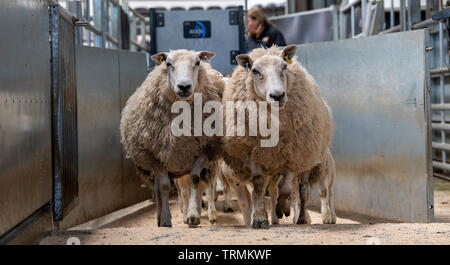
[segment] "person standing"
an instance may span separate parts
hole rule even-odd
[[[248,11],[248,34],[249,36],[247,46],[248,52],[256,48],[260,48],[262,46],[266,48],[269,48],[274,45],[281,46],[287,46],[283,34],[279,30],[274,27],[273,23],[270,22],[262,9],[258,8],[253,8]]]

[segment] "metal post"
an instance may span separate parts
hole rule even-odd
[[[336,5],[332,5],[333,27],[333,40],[338,40],[339,38],[339,7]]]
[[[82,27],[78,26],[77,28],[76,26],[76,41],[77,45],[83,45],[83,34]],[[82,11],[81,0],[77,0],[76,3],[76,11],[77,19],[82,20]]]
[[[361,0],[361,20],[363,24],[362,27],[364,30],[364,23],[367,21],[365,20],[367,13],[367,0]]]
[[[108,43],[106,39],[106,34],[111,34],[109,25],[110,19],[109,12],[110,14],[110,2],[109,0],[105,0],[105,11],[104,16],[105,30],[105,47],[113,48],[112,47],[113,44],[110,42]]]
[[[394,4],[394,0],[391,0],[390,3],[391,3],[390,12],[390,28],[393,28],[395,25]]]
[[[406,28],[409,30],[411,30],[412,26],[412,1],[410,0],[408,0],[407,13],[407,23],[408,27]]]
[[[353,4],[351,7],[351,33],[352,39],[355,35],[355,8]]]
[[[105,31],[104,10],[104,1],[102,0],[94,0],[94,26],[100,30],[100,34],[98,36],[97,33],[94,37],[94,45],[97,47],[105,47],[105,42],[106,38]]]
[[[90,6],[91,0],[84,0],[86,1],[85,8],[85,19],[89,24],[91,19],[90,14]],[[88,41],[87,42],[88,46],[91,46],[91,31],[89,30],[87,30],[87,37]]]
[[[121,9],[120,5],[117,5],[116,10],[117,15],[117,19],[116,23],[117,31],[116,37],[118,42],[117,47],[119,49],[123,48],[122,47],[121,29]]]
[[[145,24],[145,20],[141,20],[141,45],[147,47],[146,43],[146,39]]]
[[[405,5],[405,0],[400,0],[400,19],[401,29],[402,31],[406,31],[406,22]]]
[[[444,67],[444,59],[443,38],[443,22],[439,22],[439,52],[440,50],[439,57],[439,67],[442,68]],[[440,103],[443,104],[445,103],[444,84],[444,74],[443,72],[440,76]],[[441,130],[441,140],[442,144],[446,144],[446,132],[443,130]],[[445,110],[441,110],[441,124],[445,126]],[[442,157],[442,163],[446,165],[446,152],[447,151],[443,150],[441,151]]]

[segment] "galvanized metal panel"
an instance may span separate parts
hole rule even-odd
[[[334,28],[338,25],[333,23],[333,7],[329,8],[327,8],[311,11],[303,12],[280,16],[270,18],[270,21],[275,24],[276,28],[282,32],[287,44],[302,44],[327,41],[332,41],[334,38]]]
[[[120,97],[120,109],[122,110],[129,98],[147,77],[146,62],[146,57],[145,53],[140,53],[124,51],[119,51]],[[146,187],[141,188],[142,181],[136,174],[133,162],[129,159],[126,158],[122,148],[122,169],[124,196],[124,207],[128,206],[133,204],[150,198],[151,194],[150,189]]]
[[[188,11],[166,11],[156,12],[164,14],[164,27],[156,27],[156,44],[157,52],[166,52],[170,49],[190,49],[199,51],[204,50],[210,51],[215,53],[215,57],[211,61],[211,66],[223,74],[231,74],[235,65],[231,64],[230,51],[240,51],[239,40],[239,25],[230,25],[230,10],[214,10],[200,11],[190,10]],[[183,25],[183,21],[211,21],[211,38],[184,38]]]
[[[121,150],[119,133],[120,109],[118,50],[76,46],[76,52],[77,63],[76,67],[78,111],[78,160],[79,174],[78,178],[79,190],[78,204],[60,223],[60,228],[67,228],[106,214],[123,207],[123,192],[121,168]]]
[[[433,221],[431,176],[430,167],[429,121],[427,117],[429,110],[429,95],[426,89],[426,59],[425,52],[426,32],[421,30],[356,39],[299,46],[298,54],[299,59],[317,81],[325,98],[333,111],[335,126],[335,133],[332,150],[336,163],[337,176],[335,183],[335,209],[394,220],[412,222],[428,222]]]
[[[51,131],[50,108],[50,54],[48,38],[49,24],[47,1],[30,0],[18,0],[16,1],[0,1],[0,70],[0,236],[6,232],[51,200]],[[46,227],[44,231],[48,230],[52,227]]]

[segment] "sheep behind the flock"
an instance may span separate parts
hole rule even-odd
[[[172,226],[169,204],[169,196],[170,182],[169,175],[175,178],[190,173],[190,183],[191,187],[188,218],[190,225],[196,225],[200,222],[197,202],[199,197],[198,184],[201,176],[209,180],[208,169],[217,162],[216,157],[220,147],[220,141],[219,137],[194,136],[194,121],[189,128],[193,136],[175,136],[172,132],[171,127],[172,120],[180,114],[171,112],[173,102],[178,101],[186,102],[193,110],[193,93],[201,93],[202,104],[208,101],[219,101],[224,85],[221,74],[211,68],[210,64],[205,62],[215,55],[209,51],[198,52],[187,50],[175,50],[168,53],[158,53],[151,58],[159,63],[142,84],[128,100],[123,110],[120,127],[121,133],[121,141],[128,157],[132,159],[137,169],[137,173],[143,178],[154,177],[155,196],[157,203],[157,220],[158,226]],[[204,120],[208,115],[203,115]]]
[[[331,145],[333,132],[333,123],[330,109],[321,96],[319,88],[314,80],[295,58],[296,46],[290,45],[280,51],[276,46],[269,49],[260,48],[253,50],[249,55],[239,55],[237,59],[241,67],[236,68],[227,84],[222,100],[223,106],[228,101],[267,101],[271,110],[279,104],[279,140],[277,145],[273,147],[261,147],[260,142],[263,136],[223,136],[224,161],[235,173],[241,182],[253,185],[252,200],[253,205],[252,228],[268,228],[268,220],[264,205],[264,195],[271,178],[282,175],[277,205],[278,210],[287,213],[287,203],[293,187],[295,180],[302,172],[306,172],[322,164],[326,163]],[[320,193],[322,200],[322,209],[327,209],[326,216],[323,221],[331,223],[336,218],[329,215],[335,214],[332,209],[330,186],[326,186]],[[225,121],[231,123],[234,118],[227,115]],[[325,178],[324,175],[316,178]]]

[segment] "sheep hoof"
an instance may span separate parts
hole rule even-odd
[[[269,224],[267,220],[263,220],[259,221],[258,220],[254,220],[252,226],[253,229],[267,229],[269,228]]]
[[[283,216],[283,211],[279,203],[277,203],[276,208],[276,214],[278,218],[282,218]]]
[[[278,225],[279,224],[279,220],[272,220],[272,225]]]
[[[171,221],[170,219],[167,221],[158,221],[158,227],[172,227]]]
[[[332,213],[327,212],[327,213],[322,215],[322,220],[323,224],[335,224],[336,222],[336,218],[332,218],[334,217],[330,214]]]
[[[189,227],[195,227],[200,224],[200,219],[198,217],[192,216],[190,217],[188,217],[188,223]]]
[[[229,207],[224,207],[223,212],[226,213],[233,213],[234,212],[232,208],[233,207],[227,206]]]
[[[311,221],[308,217],[304,216],[300,216],[297,221],[296,224],[310,224],[311,222]]]
[[[281,219],[282,217],[283,219],[283,213],[287,218],[290,214],[290,207],[282,206],[281,207],[280,203],[277,203],[276,208],[276,213],[277,217]]]
[[[212,224],[215,224],[216,223],[216,219],[214,218],[210,219],[209,218],[209,222]]]

